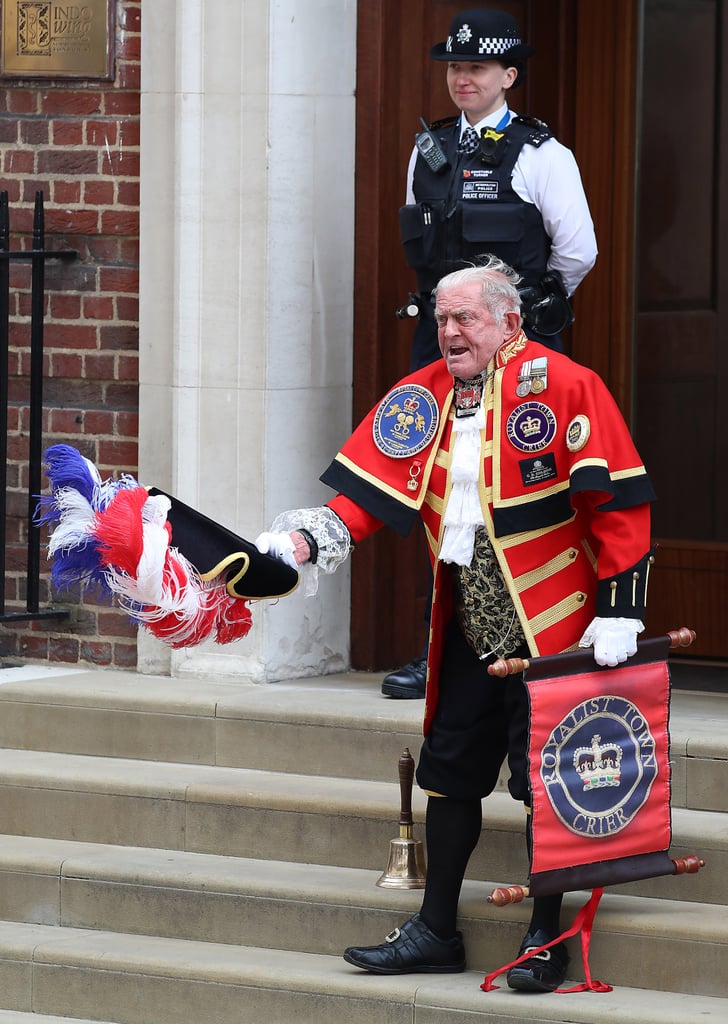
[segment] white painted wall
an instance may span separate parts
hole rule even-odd
[[[351,421],[356,0],[153,0],[142,12],[140,371],[140,481],[162,487],[251,540],[283,509],[319,505],[331,494],[317,479],[349,431]],[[349,574],[346,568],[322,580],[319,596],[308,600],[296,594],[275,604],[253,605],[254,628],[245,640],[223,647],[210,643],[190,651],[172,652],[145,634],[139,634],[139,670],[183,674],[244,676],[260,682],[341,670],[349,664]]]

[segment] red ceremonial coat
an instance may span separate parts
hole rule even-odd
[[[574,649],[595,614],[643,618],[649,568],[649,503],[655,495],[617,405],[598,375],[565,357],[521,336],[499,349],[489,369],[494,371],[491,388],[486,384],[486,428],[481,434],[482,465],[479,486],[485,525],[533,657]],[[451,487],[453,381],[442,359],[400,381],[356,429],[321,478],[340,493],[327,504],[342,518],[356,543],[385,523],[405,535],[418,515],[423,522],[434,573],[425,727],[435,710],[444,630],[454,608],[450,565],[437,560],[444,532],[443,519]]]

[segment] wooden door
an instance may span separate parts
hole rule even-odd
[[[545,119],[561,141],[576,152],[601,247],[597,265],[579,289],[575,301],[576,322],[566,341],[574,357],[600,371],[627,414],[630,400],[633,292],[632,285],[635,91],[633,87],[637,46],[638,0],[499,0],[497,7],[511,12],[518,20],[524,39],[537,49],[529,61],[526,81],[509,95],[512,109]],[[429,59],[430,46],[446,38],[452,17],[468,4],[451,0],[368,0],[359,4],[357,106],[356,263],[354,417],[356,423],[408,368],[412,323],[394,317],[416,282],[404,262],[399,237],[397,211],[404,200],[406,167],[421,115],[430,121],[453,112],[445,84],[445,64]],[[404,663],[419,652],[425,636],[424,613],[429,588],[423,539],[416,528],[406,542],[387,531],[363,544],[353,557],[352,608],[352,665],[362,669],[381,669]]]
[[[645,0],[641,69],[643,102],[641,115],[636,268],[637,285],[635,382],[636,438],[659,497],[654,507],[654,531],[659,547],[649,598],[650,624],[659,629],[685,624],[697,630],[697,640],[687,655],[728,658],[728,429],[720,411],[728,393],[728,130],[728,80],[719,57],[728,42],[728,4],[719,0]]]

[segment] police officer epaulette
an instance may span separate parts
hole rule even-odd
[[[454,116],[449,116],[430,123],[429,128],[433,131],[437,131],[441,129],[453,126],[459,121],[459,115]]]
[[[526,115],[518,115],[511,120],[510,125],[518,124],[531,129],[526,139],[527,142],[537,147],[542,143],[553,136],[549,126],[538,118]]]

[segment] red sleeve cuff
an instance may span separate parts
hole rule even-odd
[[[344,495],[339,494],[325,504],[344,522],[349,531],[355,544],[359,542],[378,530],[383,525],[381,521]]]

